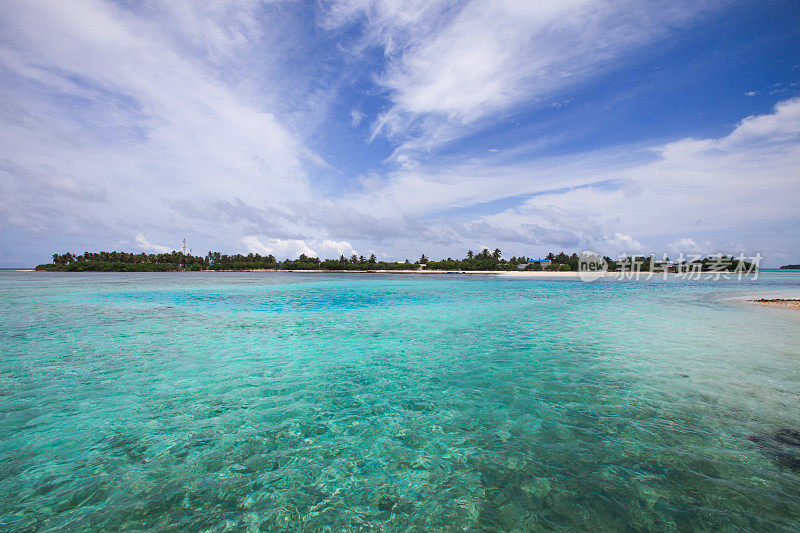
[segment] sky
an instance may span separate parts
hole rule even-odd
[[[501,248],[505,257],[591,250],[604,254],[762,254],[764,267],[800,262],[800,8],[798,1],[750,1],[508,0],[459,2],[335,0],[320,2],[236,0],[57,1],[5,0],[0,4],[0,267],[25,267],[48,261],[53,253],[108,250],[158,252],[181,248],[184,237],[193,253],[272,253],[280,260],[304,254],[323,257],[373,253],[384,259],[463,257],[468,249]]]

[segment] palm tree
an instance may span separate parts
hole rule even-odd
[[[474,258],[474,252],[471,250],[470,249],[467,253],[467,257],[470,261],[471,260]]]
[[[420,258],[419,262],[422,264],[424,264],[428,262],[429,261],[426,255],[423,253]]]
[[[492,255],[492,256],[495,260],[499,260],[501,257],[501,253],[500,249],[495,249]]]

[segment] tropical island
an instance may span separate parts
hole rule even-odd
[[[433,262],[423,253],[416,261],[381,261],[373,254],[368,257],[354,255],[348,258],[343,255],[336,259],[322,259],[301,254],[298,258],[281,260],[270,254],[265,256],[256,253],[227,255],[219,252],[209,252],[204,256],[191,255],[178,251],[156,254],[119,252],[85,252],[79,255],[68,252],[64,254],[53,254],[53,263],[38,265],[35,270],[76,272],[91,271],[127,271],[132,272],[157,271],[190,271],[213,270],[219,271],[272,270],[368,271],[373,270],[443,270],[488,271],[518,270],[520,265],[529,270],[546,270],[577,271],[579,258],[577,254],[568,255],[563,252],[549,255],[537,264],[525,256],[503,259],[499,248],[492,251],[485,249],[479,252],[468,251],[464,259],[448,258]]]
[[[540,260],[518,255],[505,260],[499,248],[492,251],[486,248],[478,252],[469,250],[464,258],[431,260],[423,253],[416,261],[379,261],[374,254],[367,257],[354,255],[348,258],[343,255],[336,259],[322,259],[301,254],[298,258],[279,261],[271,254],[264,256],[256,253],[227,255],[219,252],[208,252],[204,257],[178,251],[155,254],[111,251],[53,254],[51,263],[38,265],[34,270],[69,272],[159,272],[182,271],[241,271],[264,270],[289,271],[415,271],[461,271],[465,272],[522,271],[575,272],[579,270],[580,258],[576,253],[550,253]],[[720,255],[682,262],[673,262],[668,259],[658,260],[652,256],[633,256],[620,260],[614,260],[607,256],[602,259],[606,271],[674,272],[733,272],[738,268],[752,270],[754,265],[730,256]]]

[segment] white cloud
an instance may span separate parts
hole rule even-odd
[[[393,104],[375,123],[373,135],[384,133],[405,142],[395,155],[411,150],[431,149],[471,131],[466,125],[501,114],[518,105],[547,105],[546,99],[567,88],[605,71],[616,62],[625,61],[625,53],[635,47],[654,42],[679,25],[687,23],[710,6],[690,2],[673,2],[669,4],[591,0],[502,0],[490,2],[473,1],[456,4],[445,2],[413,2],[407,5],[392,1],[366,2],[359,0],[341,0],[332,4],[323,23],[328,28],[361,22],[365,30],[362,47],[378,46],[384,49],[389,64],[377,80],[388,92]]]
[[[173,248],[151,242],[141,233],[136,235],[134,240],[135,246],[146,252],[161,253],[169,253],[175,249]]]
[[[647,149],[622,147],[602,152],[513,164],[494,163],[495,156],[444,169],[430,166],[396,172],[369,189],[348,198],[343,204],[359,212],[397,219],[397,227],[409,227],[402,217],[425,217],[428,229],[435,229],[450,242],[469,243],[484,231],[500,241],[594,249],[609,253],[655,251],[687,234],[702,235],[711,250],[726,251],[734,236],[737,248],[785,253],[786,242],[800,243],[797,208],[800,187],[796,169],[800,167],[800,98],[779,103],[772,113],[746,118],[728,135],[714,139],[684,139]],[[472,219],[467,225],[437,224],[433,214],[471,208],[491,202],[512,200],[518,205]],[[746,234],[750,235],[748,243],[739,244]]]
[[[302,239],[269,239],[262,243],[256,236],[245,236],[241,241],[247,252],[265,255],[271,254],[279,260],[296,258],[302,254],[312,257],[317,255]]]
[[[17,168],[47,168],[51,187],[60,188],[65,194],[47,197],[50,230],[67,227],[78,219],[71,214],[84,211],[87,198],[66,194],[70,191],[109,191],[104,203],[91,207],[91,213],[104,221],[119,239],[132,225],[145,231],[152,226],[185,234],[191,228],[181,213],[170,210],[168,202],[184,198],[233,200],[242,197],[265,208],[288,201],[303,201],[312,198],[307,168],[323,163],[278,115],[274,97],[286,83],[284,78],[259,85],[259,99],[230,81],[230,69],[260,43],[260,34],[253,26],[261,2],[245,1],[213,5],[190,2],[151,2],[128,9],[109,2],[78,0],[69,3],[11,0],[0,5],[0,67],[5,70],[2,92],[12,91],[16,98],[4,99],[0,122],[4,132],[0,159]],[[32,207],[21,202],[7,202],[0,225],[16,225]]]
[[[362,112],[355,108],[350,110],[351,124],[354,127],[358,127],[363,120],[365,116]]]
[[[644,253],[646,251],[642,244],[632,237],[618,232],[617,232],[611,237],[606,239],[604,243],[606,249],[610,249],[616,252],[631,254]]]
[[[797,200],[800,196],[800,182],[796,176],[800,163],[800,98],[778,104],[773,113],[746,118],[727,136],[717,139],[687,139],[670,143],[656,149],[657,158],[651,162],[614,170],[614,174],[636,186],[631,188],[578,188],[562,194],[555,193],[536,197],[530,202],[532,207],[559,207],[573,213],[585,212],[590,218],[612,224],[620,231],[642,238],[686,232],[724,232],[731,235],[752,230],[758,226],[776,228],[784,226],[797,236],[797,215]],[[608,173],[608,169],[601,169],[599,173]]]
[[[270,253],[267,247],[255,236],[246,236],[239,239],[246,252],[251,253],[255,253],[264,255]]]
[[[676,255],[683,254],[683,255],[694,254],[709,255],[716,251],[710,249],[710,243],[706,242],[699,244],[695,239],[688,237],[683,237],[665,245],[666,250]]]
[[[247,252],[265,255],[271,254],[279,260],[288,259],[294,259],[303,254],[310,257],[318,257],[322,259],[337,258],[342,255],[349,257],[357,253],[349,242],[326,240],[307,242],[301,239],[267,239],[263,242],[256,236],[246,236],[241,239],[242,244]]]
[[[349,242],[343,241],[323,240],[314,243],[313,245],[317,253],[320,258],[337,258],[342,255],[349,257],[356,254],[356,251]]]

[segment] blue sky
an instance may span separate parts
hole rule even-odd
[[[462,256],[467,249],[500,248],[506,256],[589,250],[605,253],[762,253],[768,266],[800,261],[800,5],[796,2],[665,2],[575,0],[474,2],[366,1],[293,2],[93,1],[48,2],[8,0],[0,5],[0,266],[26,266],[46,261],[53,251],[115,250],[162,251],[179,247],[184,236],[194,251],[273,253],[281,259],[304,253],[326,257],[373,253],[391,259]]]

